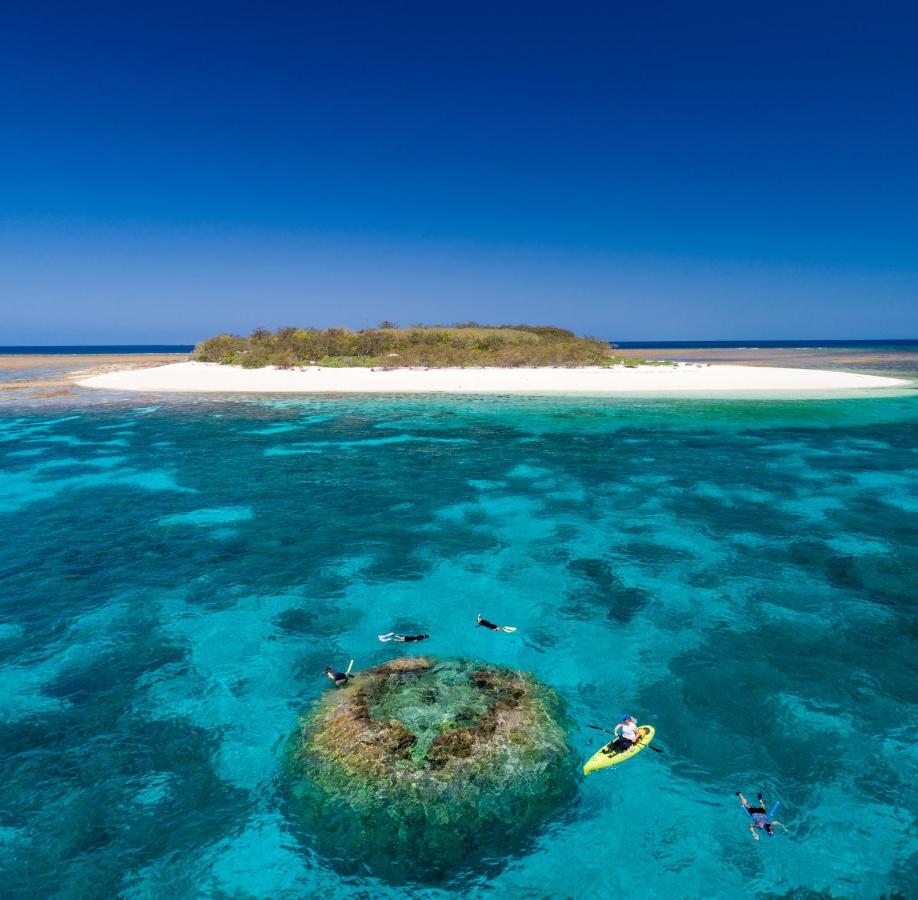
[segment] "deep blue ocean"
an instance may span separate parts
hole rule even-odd
[[[102,354],[190,353],[194,348],[194,344],[184,344],[180,345],[162,344],[149,345],[143,344],[130,344],[126,345],[58,345],[26,346],[20,345],[0,346],[0,355],[65,355]]]
[[[0,858],[5,897],[384,897],[607,898],[648,890],[657,897],[912,897],[917,895],[916,576],[918,569],[918,397],[900,393],[881,398],[746,400],[379,398],[131,401],[0,407]],[[511,854],[496,847],[486,866],[419,882],[408,857],[396,882],[344,868],[303,838],[283,799],[282,745],[311,701],[329,689],[325,665],[367,667],[406,651],[375,636],[390,631],[430,631],[427,653],[487,660],[525,669],[556,690],[566,705],[578,765],[604,742],[587,724],[612,725],[625,711],[655,725],[662,755],[649,752],[580,781],[569,806]],[[776,801],[789,833],[753,842],[735,791]],[[475,627],[476,613],[519,628],[512,636]]]

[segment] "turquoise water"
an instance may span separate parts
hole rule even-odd
[[[901,397],[811,401],[396,399],[193,402],[0,410],[0,860],[6,896],[243,897],[610,897],[651,883],[656,897],[916,895],[916,749],[915,576],[918,560],[918,399]],[[655,725],[663,755],[649,753],[583,780],[571,805],[515,855],[422,882],[413,878],[410,858],[396,883],[342,868],[316,850],[288,818],[280,771],[284,741],[309,703],[328,688],[325,665],[367,667],[412,649],[376,640],[390,630],[430,632],[429,653],[483,659],[528,670],[560,694],[574,725],[570,741],[583,761],[603,742],[587,723],[610,724],[626,710]],[[790,834],[754,843],[734,791],[778,800]],[[496,635],[474,625],[478,612],[519,632]]]

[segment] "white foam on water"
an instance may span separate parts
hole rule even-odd
[[[161,526],[178,526],[207,527],[251,520],[254,512],[250,506],[228,506],[226,507],[210,507],[198,509],[189,512],[175,514],[163,517],[158,520]]]

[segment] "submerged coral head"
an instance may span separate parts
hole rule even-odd
[[[294,813],[308,839],[340,867],[359,862],[381,875],[402,880],[443,878],[475,859],[498,860],[523,848],[574,793],[573,770],[561,705],[555,693],[524,672],[469,660],[417,656],[397,659],[355,675],[345,688],[328,692],[306,716],[292,739],[288,760]]]

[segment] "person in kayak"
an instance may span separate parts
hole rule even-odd
[[[748,827],[755,840],[759,840],[758,829],[763,830],[770,836],[774,836],[774,825],[779,825],[787,833],[787,828],[777,820],[772,817],[777,808],[778,804],[774,803],[771,810],[767,812],[765,807],[762,793],[758,793],[758,806],[752,807],[740,791],[735,794],[740,800],[745,810],[753,820]]]
[[[426,633],[414,635],[402,635],[394,632],[391,632],[387,634],[378,636],[381,642],[387,642],[392,641],[401,643],[402,642],[417,642],[429,639],[430,635]]]
[[[637,729],[635,718],[629,715],[625,715],[619,723],[614,727],[613,732],[617,737],[604,748],[604,752],[608,754],[616,754],[624,752],[632,747],[636,742],[640,740],[641,736]]]
[[[325,668],[324,672],[329,679],[333,681],[336,687],[345,686],[350,679],[350,674],[354,661],[351,660],[345,672],[338,672],[333,667],[329,666]]]
[[[479,614],[477,616],[477,624],[490,630],[511,633],[517,631],[516,627],[510,626],[499,626],[485,619]]]

